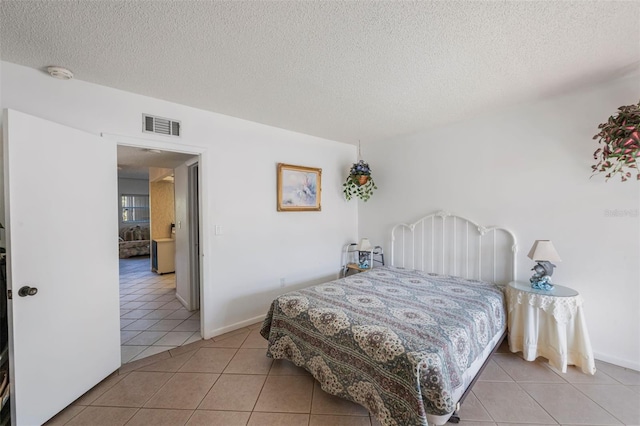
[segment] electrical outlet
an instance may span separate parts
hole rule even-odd
[[[224,229],[222,225],[215,225],[215,235],[223,235],[224,231]]]
[[[285,278],[280,278],[280,287],[283,288],[285,287]]]

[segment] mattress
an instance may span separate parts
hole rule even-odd
[[[283,295],[274,300],[260,332],[268,341],[267,356],[277,359],[287,359],[310,372],[326,392],[363,405],[384,425],[413,425],[444,424],[455,410],[458,401],[506,329],[506,313],[503,292],[498,286],[490,283],[393,267],[380,267],[370,271]]]

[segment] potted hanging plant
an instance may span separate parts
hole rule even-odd
[[[640,155],[640,103],[632,105],[619,107],[618,112],[610,117],[607,122],[599,125],[600,132],[592,138],[597,139],[603,146],[597,149],[592,157],[599,162],[591,167],[594,174],[604,172],[606,180],[619,173],[622,181],[628,180],[632,175],[632,170],[640,181],[640,175],[637,162]]]
[[[371,197],[373,190],[377,188],[371,175],[371,170],[368,164],[361,160],[357,161],[359,162],[353,164],[350,170],[350,173],[343,185],[343,192],[346,199],[349,200],[355,196],[366,202]]]

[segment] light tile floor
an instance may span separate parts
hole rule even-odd
[[[120,260],[121,353],[123,364],[132,361],[141,359],[182,345],[191,343],[201,339],[200,332],[200,316],[199,311],[188,312],[175,297],[175,274],[157,275],[150,270],[150,257],[134,257]]]
[[[306,371],[286,361],[273,361],[265,356],[266,341],[259,334],[260,323],[208,340],[202,340],[127,364],[77,400],[50,421],[46,425],[176,425],[267,426],[272,425],[329,426],[333,425],[380,426],[361,406],[326,394]],[[504,343],[490,362],[460,410],[461,426],[558,425],[640,425],[640,373],[597,361],[597,374],[589,377],[572,366],[566,374],[555,372],[542,358],[535,362],[526,362],[517,354],[511,354]]]

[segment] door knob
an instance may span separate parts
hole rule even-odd
[[[19,289],[18,294],[21,297],[33,296],[38,293],[38,289],[34,287],[24,286]]]

